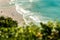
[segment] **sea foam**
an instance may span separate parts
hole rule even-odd
[[[16,6],[16,10],[19,14],[23,15],[23,18],[26,24],[30,23],[30,22],[40,23],[40,22],[43,22],[46,23],[47,21],[45,19],[48,19],[48,18],[41,15],[35,15],[38,14],[38,13],[35,14],[35,13],[29,10],[26,10],[26,7],[28,7],[29,8],[28,5],[26,6],[23,5],[25,3],[27,2],[27,3],[30,3],[32,5],[31,3],[38,1],[38,0],[35,0],[35,1],[34,0],[25,0],[23,1],[23,0],[20,0],[20,2],[15,0],[11,0],[10,4],[14,4]],[[19,2],[18,4],[17,2]],[[22,5],[23,5],[23,6]],[[40,12],[39,13],[40,13]]]

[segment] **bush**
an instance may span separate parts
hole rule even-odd
[[[26,27],[18,27],[20,28],[16,27],[12,27],[8,28],[1,27],[0,30],[0,40],[38,40],[40,36],[41,38],[42,36],[42,34],[40,32],[40,28],[35,25],[31,25],[31,27],[27,25]]]
[[[36,25],[33,23],[32,23],[29,25],[24,25],[20,27],[17,26],[17,27],[12,26],[14,27],[0,27],[0,40],[60,40],[60,22],[48,22],[47,24],[41,23],[39,24],[41,25]],[[10,21],[8,17],[7,20],[9,20],[10,23],[11,20],[10,18]],[[1,18],[4,19],[6,18]],[[10,25],[11,25],[12,24],[10,24]]]
[[[2,16],[0,18],[0,27],[14,27],[12,26],[17,27],[18,25],[17,21],[12,20],[12,18],[8,17],[6,18]]]

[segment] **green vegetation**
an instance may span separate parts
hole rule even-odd
[[[17,21],[12,20],[12,18],[8,17],[6,18],[2,16],[0,18],[0,27],[14,27],[12,26],[17,27],[18,26]]]
[[[11,27],[6,27],[6,26],[2,27],[2,26],[0,27],[0,40],[60,40],[60,22],[50,22],[50,21],[48,23],[44,24],[44,23],[40,23],[40,25],[37,26],[37,25],[34,24],[34,23],[30,23],[30,25],[24,25],[20,27],[17,26],[16,28],[16,27],[11,24],[12,26]],[[6,19],[5,18],[1,18],[0,20]],[[3,24],[1,24],[1,23],[3,23],[3,20],[0,24],[3,25]],[[16,25],[13,23],[14,25]],[[9,20],[9,19],[8,19]],[[11,20],[11,19],[10,20]],[[9,22],[10,23],[10,22]],[[8,25],[8,24],[7,25]],[[10,24],[9,25],[10,25]]]

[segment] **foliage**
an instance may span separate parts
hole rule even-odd
[[[45,23],[40,23],[40,25],[35,25],[34,23],[30,23],[30,25],[24,25],[20,27],[13,27],[15,26],[11,27],[0,27],[0,40],[60,40],[60,22],[52,22],[48,21],[50,22],[43,24]],[[0,20],[4,19],[6,18],[3,18]],[[7,20],[9,20],[8,18]],[[10,20],[11,20],[11,19],[10,18]]]
[[[14,21],[12,18],[8,17],[6,18],[2,16],[0,18],[0,27],[13,27],[13,26],[17,27],[18,25],[17,21]]]

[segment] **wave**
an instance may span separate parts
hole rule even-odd
[[[43,22],[45,23],[51,18],[40,15],[43,14],[37,11],[36,13],[34,10],[34,12],[28,9],[31,9],[31,7],[33,11],[34,9],[32,7],[33,4],[31,4],[39,1],[37,0],[33,1],[35,0],[24,0],[26,1],[20,0],[21,1],[17,0],[19,1],[13,0],[11,0],[10,4],[12,5],[13,3],[16,7],[16,11],[20,14],[24,16],[23,17],[24,20],[27,24],[31,22],[31,21],[34,22],[38,23]],[[29,8],[29,6],[30,6],[30,7]],[[37,9],[36,8],[36,10],[37,10]]]
[[[14,6],[16,6],[16,10],[19,14],[23,15],[23,18],[26,23],[30,23],[32,21],[36,22],[40,22],[39,18],[36,16],[31,12],[27,10],[24,10],[21,6],[17,5]]]

